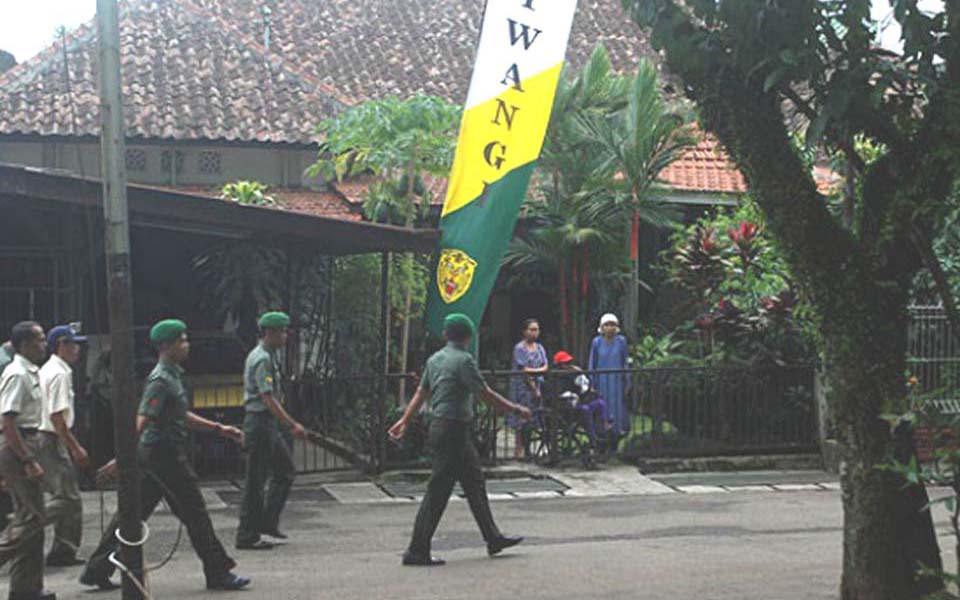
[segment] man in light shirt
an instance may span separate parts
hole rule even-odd
[[[13,326],[11,341],[16,354],[13,361],[4,371],[0,381],[0,411],[3,433],[0,443],[0,473],[14,498],[16,509],[0,546],[0,566],[10,561],[9,600],[56,600],[56,595],[43,590],[43,570],[44,528],[46,521],[43,491],[43,470],[37,458],[39,451],[39,428],[41,423],[43,398],[38,366],[46,356],[46,341],[42,326],[34,322],[26,321]]]
[[[81,543],[82,527],[82,505],[78,481],[77,468],[84,469],[89,466],[88,454],[71,431],[74,421],[73,365],[77,364],[81,355],[81,344],[86,343],[86,338],[78,335],[70,325],[53,327],[47,337],[47,347],[53,354],[40,370],[40,379],[44,400],[38,458],[45,473],[46,488],[52,496],[46,505],[47,519],[54,524],[55,539],[46,560],[47,566],[79,566],[86,563],[75,555]]]

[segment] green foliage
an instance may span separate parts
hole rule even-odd
[[[692,356],[703,357],[709,355],[712,362],[723,361],[783,364],[789,362],[808,362],[812,360],[815,334],[809,306],[797,300],[788,266],[771,238],[765,233],[763,216],[753,201],[746,197],[736,208],[720,208],[687,226],[676,228],[670,248],[664,252],[666,274],[669,280],[688,292],[700,316],[682,329],[689,333],[697,332],[702,346],[696,349],[687,346],[682,349]]]
[[[431,200],[423,178],[425,174],[446,175],[452,163],[456,130],[460,115],[460,108],[440,98],[420,94],[404,100],[393,97],[360,104],[319,125],[317,131],[324,139],[318,160],[309,171],[311,175],[340,180],[357,175],[372,174],[378,182],[369,188],[365,204],[366,213],[373,219],[387,218],[391,215],[402,223],[413,217],[415,202],[419,197],[421,207],[429,207]]]
[[[618,302],[630,274],[626,224],[638,207],[644,220],[655,225],[673,224],[675,214],[649,197],[660,171],[676,158],[688,140],[681,130],[684,119],[668,111],[661,98],[656,71],[645,62],[633,78],[614,73],[607,50],[601,45],[594,50],[588,63],[573,77],[565,74],[558,87],[553,113],[535,182],[535,197],[526,205],[530,234],[513,241],[503,261],[510,271],[523,277],[535,276],[557,291],[563,315],[563,345],[582,355],[593,330],[586,325],[602,312]]]
[[[260,182],[241,180],[236,182],[227,184],[222,187],[220,197],[225,200],[232,201],[242,205],[268,207],[279,207],[278,201],[271,196],[266,194],[267,187]]]
[[[940,232],[933,241],[933,248],[948,279],[954,301],[960,303],[960,191],[956,190],[949,198],[946,208],[946,214]],[[913,301],[918,304],[927,305],[939,304],[942,300],[928,271],[924,271],[917,275],[913,288]]]

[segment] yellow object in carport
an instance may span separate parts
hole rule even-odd
[[[190,377],[189,382],[193,392],[192,408],[197,409],[210,409],[240,407],[244,406],[244,388],[243,377],[240,373],[235,375],[206,375]]]

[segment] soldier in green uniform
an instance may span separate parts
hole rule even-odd
[[[279,520],[294,479],[295,471],[288,432],[300,439],[306,439],[307,431],[288,414],[280,400],[282,391],[277,351],[286,345],[290,320],[289,316],[281,312],[267,312],[258,321],[262,339],[248,354],[245,365],[245,415],[244,429],[248,456],[245,487],[236,540],[236,548],[246,550],[269,550],[274,544],[260,537],[264,535],[277,539],[286,539],[286,535],[279,531]]]
[[[205,419],[189,411],[189,399],[180,365],[188,357],[189,347],[185,324],[178,320],[163,320],[154,325],[150,332],[150,340],[159,353],[158,363],[146,380],[137,419],[137,429],[139,433],[138,457],[142,472],[141,487],[142,519],[146,521],[163,498],[184,525],[193,546],[203,565],[207,589],[220,590],[237,590],[249,585],[251,580],[231,573],[236,564],[228,555],[215,533],[200,490],[197,477],[188,459],[188,429],[211,432],[242,444],[244,434],[238,429]],[[80,580],[82,584],[108,589],[115,587],[109,579],[115,568],[108,558],[118,546],[115,534],[118,524],[116,515],[106,530],[97,548],[91,556]],[[117,468],[115,460],[100,470],[100,478],[111,476]]]
[[[429,358],[418,389],[399,420],[389,429],[389,436],[398,440],[403,437],[410,421],[419,411],[424,402],[429,401],[431,417],[429,441],[433,451],[432,474],[416,518],[411,542],[401,562],[409,566],[432,566],[445,564],[442,559],[431,556],[431,541],[456,482],[460,482],[471,510],[487,545],[488,554],[492,556],[521,542],[523,538],[504,536],[496,526],[489,505],[483,473],[470,433],[473,416],[473,395],[479,395],[482,401],[502,411],[517,413],[524,421],[532,416],[528,408],[508,401],[486,384],[472,355],[466,350],[476,332],[471,318],[461,314],[451,314],[444,320],[444,332],[448,345]]]

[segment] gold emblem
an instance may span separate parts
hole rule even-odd
[[[442,251],[437,268],[437,282],[441,298],[445,303],[450,304],[461,298],[470,288],[477,262],[464,252],[456,249],[447,249]]]

